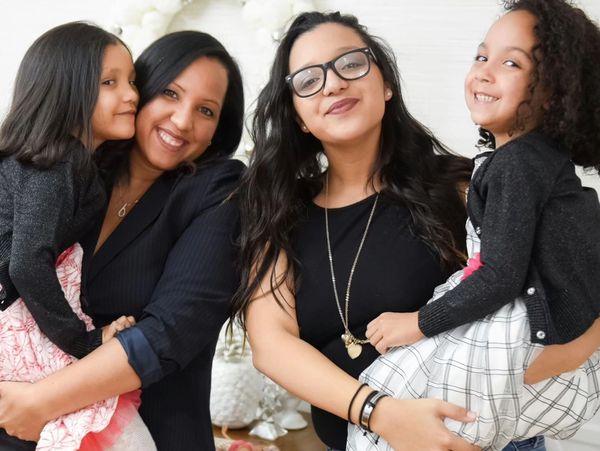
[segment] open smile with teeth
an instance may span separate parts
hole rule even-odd
[[[170,146],[177,147],[178,147],[182,146],[185,142],[184,140],[180,139],[174,137],[168,133],[160,129],[158,131],[158,135],[162,141]]]
[[[489,103],[499,100],[497,99],[499,98],[488,95],[480,93],[476,93],[474,94],[475,100],[478,102],[485,103]]]

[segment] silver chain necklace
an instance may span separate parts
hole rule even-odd
[[[328,173],[326,177],[325,198],[325,217],[326,235],[328,256],[332,282],[335,299],[339,314],[344,328],[344,333],[340,336],[351,359],[355,359],[362,353],[362,345],[370,342],[366,339],[359,339],[354,336],[349,329],[348,311],[351,285],[356,266],[372,220],[377,204],[379,193],[377,193],[371,212],[350,271],[345,294],[345,307],[343,313],[339,299],[334,269],[329,230],[328,211]]]

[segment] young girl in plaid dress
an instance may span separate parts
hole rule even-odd
[[[467,229],[468,265],[435,290],[433,299],[416,313],[384,313],[370,323],[366,335],[382,356],[363,372],[360,378],[370,386],[397,398],[439,398],[463,406],[478,414],[478,420],[468,425],[446,420],[448,426],[464,438],[485,449],[500,450],[510,441],[541,435],[562,439],[570,437],[600,409],[600,207],[595,190],[582,187],[573,164],[598,170],[600,164],[600,30],[582,11],[563,0],[519,0],[506,3],[508,12],[492,25],[479,49],[465,83],[465,98],[473,120],[480,126],[481,143],[494,150],[478,154],[467,197],[468,214]],[[348,450],[390,450],[388,443],[356,426],[349,425]]]

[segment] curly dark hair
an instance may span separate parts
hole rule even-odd
[[[570,153],[573,162],[584,167],[600,170],[600,63],[600,29],[583,11],[567,0],[506,0],[503,5],[507,11],[527,11],[537,18],[534,32],[538,42],[533,51],[534,61],[536,65],[530,87],[530,95],[539,84],[549,95],[548,107],[543,115],[540,131],[550,137]],[[488,136],[484,141],[491,142]]]
[[[234,314],[239,313],[243,325],[245,310],[260,282],[268,273],[282,251],[287,255],[288,266],[286,276],[293,273],[297,278],[284,277],[293,293],[299,282],[297,269],[298,263],[292,246],[294,231],[307,205],[323,189],[323,170],[318,158],[324,153],[322,143],[312,134],[303,133],[297,123],[291,90],[284,78],[289,74],[289,58],[291,49],[298,37],[322,24],[335,23],[352,29],[370,49],[387,85],[393,92],[392,99],[386,102],[381,134],[380,149],[371,180],[377,173],[382,181],[382,193],[392,200],[406,206],[412,215],[415,233],[429,245],[448,269],[458,268],[464,261],[465,223],[466,213],[457,188],[457,183],[469,181],[472,166],[471,161],[454,155],[408,112],[402,97],[396,61],[392,51],[384,41],[369,34],[354,16],[337,13],[308,12],[300,15],[295,19],[278,47],[268,82],[258,97],[252,130],[255,147],[249,166],[238,191],[242,222],[241,245],[241,263],[242,283],[234,299]],[[272,289],[278,303],[276,280],[272,271],[270,275]]]

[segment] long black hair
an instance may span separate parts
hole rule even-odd
[[[398,71],[393,53],[385,42],[369,34],[354,16],[332,13],[308,12],[300,15],[295,19],[278,47],[268,83],[259,95],[252,128],[255,150],[239,190],[242,227],[241,240],[241,261],[242,283],[234,299],[234,315],[240,312],[242,324],[244,311],[261,281],[270,271],[281,252],[285,252],[288,258],[287,275],[294,274],[298,264],[292,246],[294,229],[307,205],[323,188],[323,178],[319,157],[323,150],[321,142],[311,134],[303,133],[297,123],[290,90],[284,79],[289,71],[289,57],[292,46],[300,35],[322,24],[335,23],[353,29],[371,50],[386,83],[394,94],[386,103],[382,126],[380,149],[374,171],[381,178],[383,192],[390,198],[408,207],[413,218],[414,232],[425,240],[439,256],[442,263],[449,268],[457,268],[464,260],[464,225],[466,213],[456,184],[470,180],[471,161],[453,155],[422,125],[409,114],[402,98]],[[271,271],[271,287],[279,303],[274,275]],[[295,290],[286,276],[290,289]]]
[[[73,146],[73,140],[78,139],[88,148],[92,142],[92,132],[91,121],[98,96],[104,52],[108,45],[123,44],[116,36],[92,24],[83,22],[70,22],[56,27],[46,32],[35,41],[27,51],[18,69],[11,106],[0,130],[0,158],[12,155],[20,161],[41,168],[46,168],[68,157],[75,158],[85,168],[90,160],[89,153],[81,146]],[[78,152],[78,155],[67,155],[71,152]]]
[[[596,24],[586,16],[585,12],[566,0],[511,0],[503,2],[507,11],[526,11],[532,14],[536,19],[534,30],[537,41],[532,53],[534,58],[535,68],[529,88],[530,98],[537,87],[541,87],[549,97],[547,106],[543,114],[540,131],[554,140],[566,151],[570,153],[573,163],[600,171],[600,64],[600,30]],[[493,148],[493,136],[483,140]]]
[[[162,93],[173,80],[192,63],[200,58],[205,57],[217,60],[225,67],[228,75],[228,85],[218,125],[210,145],[195,161],[195,165],[207,163],[219,157],[227,157],[232,155],[238,147],[243,130],[244,98],[242,78],[238,65],[222,44],[215,38],[207,33],[196,31],[180,31],[164,35],[145,49],[135,62],[136,82],[140,96],[138,112],[151,100]],[[109,179],[117,177],[127,171],[128,155],[135,140],[134,139],[118,143],[108,142],[100,148],[96,155],[99,165]]]

